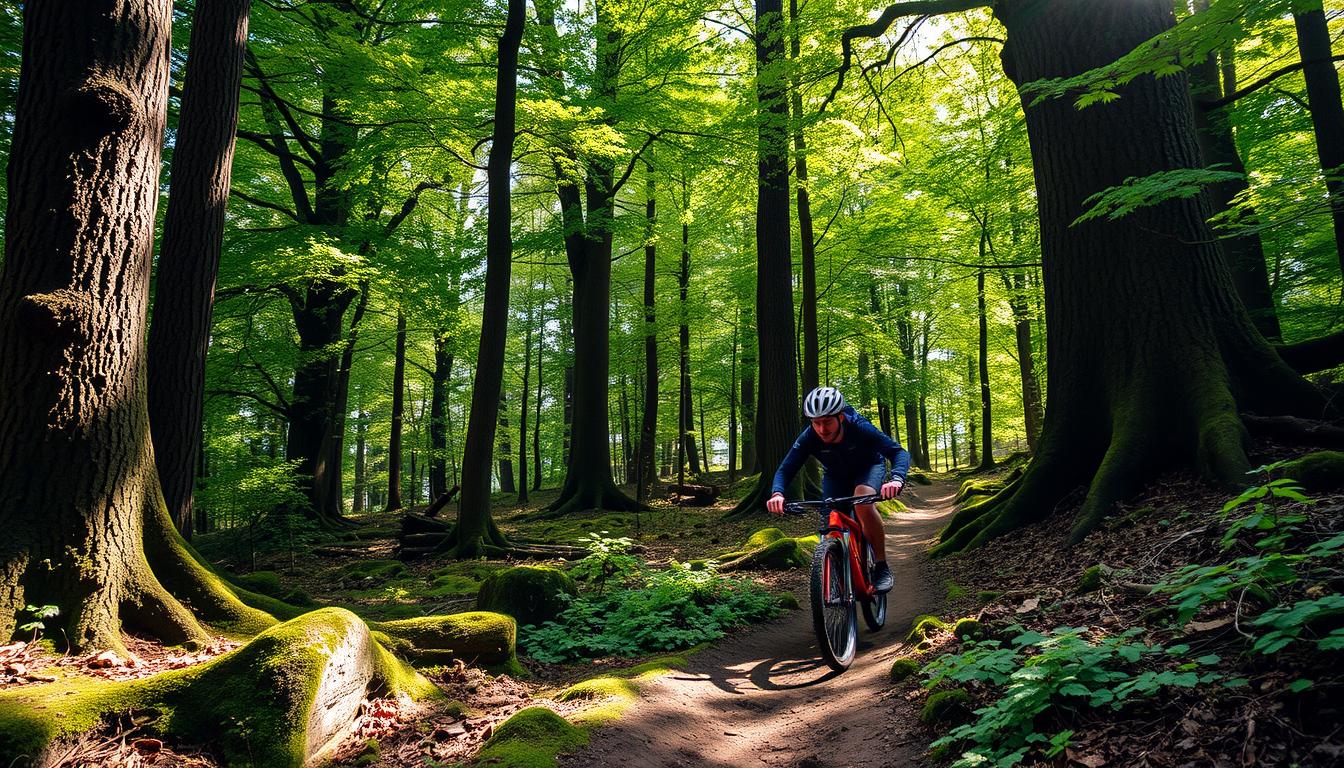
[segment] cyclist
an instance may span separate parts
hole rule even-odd
[[[774,478],[771,497],[766,504],[767,510],[776,515],[783,515],[785,489],[809,456],[815,456],[825,469],[822,481],[823,497],[831,498],[852,495],[880,494],[884,500],[893,498],[902,491],[910,463],[909,453],[846,403],[841,393],[835,387],[821,386],[809,393],[803,403],[804,414],[810,421],[779,466]],[[863,528],[864,536],[873,548],[876,561],[873,576],[874,588],[883,594],[893,588],[893,578],[885,556],[885,537],[881,518],[873,504],[855,505],[856,515]],[[884,464],[884,458],[891,465],[890,474]]]

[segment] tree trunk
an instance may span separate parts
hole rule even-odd
[[[387,510],[400,510],[403,506],[401,494],[402,478],[402,432],[404,416],[406,324],[404,313],[400,308],[397,315],[391,423],[388,454],[388,475]]]
[[[494,118],[490,154],[487,166],[487,226],[485,296],[481,331],[464,454],[458,520],[451,539],[454,554],[461,558],[477,558],[489,549],[507,546],[507,541],[495,525],[490,508],[490,470],[500,406],[507,331],[512,250],[510,173],[515,136],[518,53],[523,35],[526,12],[526,0],[508,0],[505,26],[499,41]]]
[[[536,399],[532,437],[533,443],[533,485],[532,490],[537,491],[541,490],[542,482],[541,444],[540,440],[541,418],[543,398],[543,378],[544,364],[543,351],[545,336],[545,305],[544,300],[539,311],[537,354],[537,380]],[[547,286],[545,278],[543,276],[543,293]]]
[[[642,503],[650,498],[655,478],[655,445],[657,425],[659,382],[655,304],[656,250],[656,207],[655,182],[652,167],[647,165],[646,198],[645,256],[643,290],[644,383],[643,407],[637,463],[636,499]]]
[[[1332,53],[1330,33],[1320,0],[1303,0],[1299,7],[1309,9],[1294,13],[1300,59],[1304,64],[1303,71],[1320,166],[1325,176],[1339,261],[1344,271],[1344,180],[1341,176],[1341,167],[1344,163],[1344,106],[1335,65],[1330,59]]]
[[[684,173],[681,180],[683,203],[680,270],[678,274],[679,302],[679,404],[678,427],[680,446],[679,460],[683,464],[688,460],[692,475],[699,475],[701,471],[694,433],[691,378],[689,360],[689,347],[690,341],[688,300],[690,271],[689,230],[689,191]]]
[[[969,438],[969,465],[978,466],[980,462],[978,452],[976,419],[978,407],[976,380],[977,370],[976,357],[972,355],[967,355],[967,368],[966,391],[968,396],[967,411],[967,418]]]
[[[728,457],[728,480],[730,484],[735,483],[737,478],[738,419],[737,410],[737,373],[738,339],[740,323],[734,323],[731,342],[732,346],[730,363],[729,410]],[[738,317],[740,321],[741,313],[739,309]]]
[[[432,380],[429,433],[431,450],[429,463],[430,497],[436,499],[448,491],[447,464],[447,411],[453,356],[449,350],[448,340],[441,330],[434,338],[434,366]]]
[[[1218,55],[1215,51],[1189,70],[1190,86],[1196,135],[1205,165],[1244,175],[1246,170],[1235,142],[1229,113],[1225,108],[1208,108],[1203,105],[1209,100],[1219,99],[1223,94],[1219,74]],[[1281,340],[1281,332],[1268,277],[1262,243],[1258,232],[1222,237],[1219,241],[1237,292],[1260,332],[1270,341]],[[1209,185],[1205,188],[1214,215],[1230,210],[1233,198],[1249,188],[1245,177]],[[1207,0],[1197,0],[1195,10],[1207,9]]]
[[[879,351],[873,349],[871,356],[874,373],[876,401],[880,427],[883,433],[893,435],[892,429],[890,403],[888,399],[889,389],[885,370],[882,361],[883,357]],[[870,308],[871,317],[876,321],[883,316],[876,280],[870,280],[869,285]]]
[[[740,397],[741,407],[741,466],[743,473],[748,475],[761,471],[756,452],[756,410],[755,403],[758,341],[756,337],[755,317],[751,305],[744,308],[744,317],[742,325],[741,393]]]
[[[799,230],[801,257],[802,319],[803,352],[802,391],[806,394],[819,386],[819,347],[817,318],[816,249],[808,185],[807,151],[801,90],[799,8],[797,0],[789,0],[790,10],[789,41],[792,66],[789,92],[792,115],[791,127],[795,156],[796,182],[796,206]]]
[[[981,412],[981,452],[979,468],[990,469],[995,466],[992,435],[992,408],[988,366],[988,332],[985,287],[985,270],[982,265],[977,274],[977,299],[979,331],[978,335],[979,351],[979,377]],[[982,255],[987,232],[982,230]]]
[[[509,439],[509,426],[506,393],[501,387],[498,416],[499,420],[498,427],[500,438],[498,449],[498,469],[500,484],[500,490],[505,493],[516,493],[516,488],[512,458],[512,449]]]
[[[358,515],[364,511],[366,494],[366,440],[367,432],[366,415],[362,410],[357,414],[356,431],[355,477],[354,484],[352,506],[352,514]]]
[[[756,218],[758,345],[760,372],[760,413],[765,417],[756,419],[754,445],[762,472],[756,487],[729,515],[742,516],[760,512],[771,491],[772,471],[791,447],[800,419],[794,330],[790,233],[788,164],[789,120],[785,72],[788,62],[783,49],[782,0],[757,0],[756,13],[758,209]]]
[[[1252,325],[1207,228],[1208,204],[1204,197],[1171,200],[1116,221],[1093,221],[1071,227],[1090,195],[1130,178],[1169,169],[1198,167],[1200,162],[1184,75],[1140,78],[1120,89],[1117,101],[1079,111],[1067,100],[1023,100],[1039,199],[1047,324],[1051,334],[1047,366],[1051,390],[1040,448],[1029,469],[1016,484],[974,511],[960,513],[945,530],[939,551],[959,550],[1044,517],[1079,482],[1088,488],[1073,531],[1075,542],[1093,529],[1117,502],[1143,487],[1157,471],[1192,465],[1202,477],[1230,490],[1246,485],[1248,437],[1237,410],[1269,415],[1291,413],[1320,416],[1327,409],[1322,395],[1283,363]],[[1163,0],[1133,0],[1123,3],[1056,0],[1047,4],[1005,0],[994,8],[1009,33],[1002,55],[1008,76],[1019,85],[1047,78],[1067,77],[1109,62],[1174,25],[1171,5]]]
[[[529,279],[529,303],[526,321],[527,325],[523,347],[524,359],[524,368],[520,392],[521,396],[519,427],[519,445],[517,499],[519,506],[529,501],[527,442],[528,438],[528,417],[531,365],[531,344],[533,333],[532,285]]]
[[[238,116],[243,52],[246,45],[250,0],[226,0],[195,9],[182,104],[172,165],[169,203],[158,262],[153,317],[149,335],[148,404],[156,464],[170,516],[185,538],[191,534],[195,466],[201,431],[206,352],[208,345],[215,283],[221,251],[226,202],[228,198]]]
[[[26,605],[57,605],[62,612],[47,629],[79,652],[102,648],[122,650],[121,626],[138,629],[170,643],[209,639],[194,617],[157,579],[149,561],[177,584],[203,614],[229,612],[263,627],[269,616],[243,608],[218,580],[191,558],[167,513],[155,468],[146,397],[145,333],[161,146],[166,122],[171,16],[168,2],[128,1],[96,13],[68,3],[26,3],[22,62],[9,167],[5,257],[0,274],[0,463],[0,524],[7,533],[0,542],[0,637],[10,637]]]
[[[1024,426],[1029,449],[1033,454],[1038,447],[1043,417],[1043,400],[1039,380],[1035,372],[1033,338],[1031,324],[1031,310],[1029,304],[1027,276],[1025,270],[1014,270],[1011,277],[1004,275],[1003,279],[1010,296],[1009,302],[1014,318],[1016,347],[1022,391],[1024,414]]]

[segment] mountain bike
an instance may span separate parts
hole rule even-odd
[[[872,548],[863,535],[861,524],[852,515],[853,505],[881,501],[880,494],[785,503],[785,510],[794,513],[829,509],[829,515],[819,530],[820,538],[812,562],[810,596],[814,629],[822,657],[833,670],[842,671],[849,667],[857,650],[857,608],[861,607],[865,622],[871,631],[879,631],[885,623],[887,595],[875,591],[872,585],[872,572],[875,562]]]

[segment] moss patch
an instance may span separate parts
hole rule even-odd
[[[371,623],[370,627],[388,636],[387,647],[401,657],[425,664],[444,664],[456,659],[469,663],[490,666],[503,665],[506,671],[516,674],[516,623],[511,617],[498,613],[476,611],[447,615],[430,616]]]
[[[1076,594],[1084,594],[1096,591],[1101,588],[1102,574],[1102,570],[1100,565],[1093,565],[1082,572],[1076,588]]]
[[[931,694],[926,701],[920,715],[921,722],[928,724],[933,724],[951,719],[969,711],[970,696],[966,691],[959,689],[954,689]]]
[[[908,507],[899,499],[889,499],[891,500],[880,501],[875,504],[875,507],[880,514],[885,517],[891,517],[908,511]]]
[[[907,642],[920,643],[928,639],[930,634],[947,629],[949,625],[938,617],[930,615],[922,615],[916,617],[912,622],[910,630],[906,638]]]
[[[480,610],[506,614],[513,617],[520,625],[539,624],[553,619],[561,613],[568,603],[564,596],[577,596],[577,589],[573,579],[567,574],[555,568],[532,566],[519,566],[494,573],[481,585],[477,598],[477,606]]]
[[[977,639],[983,636],[984,630],[980,621],[974,618],[963,618],[958,620],[953,624],[952,629],[953,635],[962,640]]]
[[[1308,491],[1318,492],[1335,490],[1344,487],[1344,452],[1332,451],[1319,451],[1304,455],[1283,465],[1275,472],[1280,476],[1294,479]]]
[[[800,608],[799,600],[791,593],[786,593],[779,595],[778,602],[781,609],[786,610],[796,610]]]
[[[757,531],[751,534],[745,542],[742,549],[745,551],[755,550],[780,540],[786,538],[785,534],[778,527],[768,527]]]
[[[273,571],[256,571],[252,573],[233,577],[232,580],[241,587],[268,596],[279,598],[284,594],[285,590],[280,581],[278,574]]]
[[[918,672],[920,668],[920,665],[914,658],[899,658],[894,661],[891,667],[889,674],[890,680],[894,683],[902,682]]]
[[[477,757],[477,764],[506,766],[510,768],[554,768],[557,754],[576,750],[588,744],[588,734],[545,707],[529,707],[516,713],[497,728]]]
[[[340,567],[335,574],[343,581],[382,581],[406,574],[406,567],[401,561],[386,559],[371,559],[350,563]]]

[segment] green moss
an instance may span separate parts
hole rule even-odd
[[[778,527],[770,527],[756,531],[749,536],[742,547],[742,551],[752,551],[758,549],[787,537]]]
[[[359,766],[373,765],[379,761],[381,748],[377,738],[370,738],[365,741],[363,749],[355,760],[354,765]]]
[[[910,630],[906,638],[907,642],[918,643],[928,639],[930,634],[947,629],[949,625],[937,617],[930,615],[922,615],[916,617],[912,622]]]
[[[369,559],[350,563],[340,567],[336,572],[339,579],[351,581],[380,581],[406,574],[406,566],[399,561],[388,559]]]
[[[898,658],[893,663],[890,669],[889,675],[890,679],[893,683],[899,683],[907,679],[918,672],[921,666],[918,661],[912,658]]]
[[[809,555],[809,561],[812,553],[820,541],[818,533],[805,536],[796,539],[800,547],[804,548]]]
[[[991,590],[984,590],[976,592],[976,598],[979,603],[990,603],[1002,595],[1003,592]]]
[[[437,580],[442,577],[460,577],[483,583],[492,574],[500,570],[505,570],[508,566],[503,564],[477,560],[463,560],[438,569],[431,573],[431,580]]]
[[[1102,570],[1100,565],[1093,565],[1083,571],[1076,587],[1076,594],[1084,594],[1096,591],[1101,588],[1102,574]]]
[[[978,639],[983,636],[984,630],[980,621],[974,618],[963,618],[958,620],[953,624],[952,631],[953,635],[961,640]]]
[[[933,724],[950,719],[969,710],[970,697],[966,691],[959,689],[954,689],[934,693],[930,695],[921,711],[920,720],[926,724]]]
[[[796,610],[800,608],[799,600],[791,593],[784,593],[778,596],[778,602],[781,609],[786,610]]]
[[[1283,465],[1277,472],[1278,476],[1292,478],[1308,491],[1318,492],[1336,490],[1344,485],[1344,452],[1332,451],[1319,451],[1304,455]]]
[[[960,599],[965,597],[969,594],[967,589],[951,581],[945,581],[945,598],[950,601]]]
[[[442,664],[456,659],[475,664],[491,665],[515,663],[516,623],[510,616],[496,613],[476,611],[447,615],[430,616],[371,623],[372,628],[389,637],[388,648],[400,656],[425,664]]]
[[[397,696],[417,697],[434,695],[436,688],[374,643],[360,618],[343,609],[327,608],[266,630],[245,646],[202,665],[135,681],[115,682],[75,679],[0,693],[0,755],[37,754],[57,738],[94,729],[106,714],[131,710],[158,711],[151,731],[190,741],[210,742],[232,766],[299,766],[320,744],[308,742],[322,733],[310,725],[319,719],[314,707],[320,683],[333,658],[346,656],[347,670],[366,670],[370,690],[381,689]]]
[[[487,740],[477,758],[477,764],[502,766],[506,768],[554,768],[557,754],[576,750],[588,744],[588,734],[545,707],[529,707],[516,713],[497,728],[491,738]]]
[[[431,588],[423,592],[424,596],[437,598],[444,597],[476,594],[479,590],[481,582],[465,576],[449,575],[434,577]]]
[[[889,499],[891,500],[880,501],[875,505],[877,510],[882,516],[891,517],[908,511],[908,507],[899,499]]]
[[[916,470],[910,470],[907,475],[907,480],[923,485],[932,485],[932,480],[927,475],[920,471]]]
[[[285,591],[277,573],[273,571],[256,571],[249,574],[233,577],[233,581],[239,585],[249,590],[273,597],[279,598]]]
[[[480,610],[506,614],[515,618],[520,625],[539,624],[553,619],[561,613],[568,603],[564,596],[577,596],[577,590],[573,579],[567,574],[555,568],[532,566],[519,566],[494,573],[481,585],[477,598],[477,606]]]
[[[597,725],[613,721],[619,718],[638,697],[639,687],[637,683],[628,678],[606,676],[586,680],[569,687],[556,696],[558,701],[601,701],[598,705],[586,709],[574,718],[577,723],[585,725]]]
[[[690,655],[709,646],[709,643],[704,643],[681,653],[658,657],[628,668],[607,672],[609,676],[621,677],[642,680],[646,680],[686,666]]]

